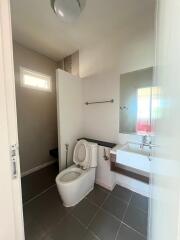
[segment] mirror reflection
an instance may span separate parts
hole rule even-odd
[[[152,132],[151,125],[151,114],[152,98],[152,94],[155,94],[156,88],[152,88],[153,78],[153,68],[151,67],[146,69],[138,70],[133,72],[122,74],[120,77],[120,118],[119,129],[120,133],[135,134],[147,135]]]

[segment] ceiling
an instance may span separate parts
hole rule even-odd
[[[11,0],[12,17],[13,39],[24,46],[43,54],[57,61],[79,49],[98,43],[111,36],[120,35],[124,35],[127,31],[145,23],[153,22],[154,18],[155,0],[87,0],[86,6],[79,19],[71,24],[62,22],[61,19],[56,16],[51,7],[50,0]]]

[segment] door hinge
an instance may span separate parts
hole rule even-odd
[[[17,150],[18,152],[17,144],[14,144],[10,146],[10,156],[11,160],[12,172],[12,178],[16,178],[18,176],[17,165],[17,152],[18,154]]]

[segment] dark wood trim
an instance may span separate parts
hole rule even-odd
[[[120,173],[121,174],[135,179],[149,184],[149,177],[141,175],[142,174],[134,173],[135,172],[122,168],[124,167],[120,164],[117,164],[116,161],[116,155],[114,154],[110,154],[111,164],[111,171],[113,171],[117,173]]]

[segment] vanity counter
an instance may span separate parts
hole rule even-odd
[[[116,172],[121,174],[135,179],[147,183],[149,183],[149,179],[150,163],[148,157],[148,152],[146,152],[146,149],[139,149],[133,146],[134,147],[128,146],[132,143],[127,143],[127,144],[115,146],[110,152],[111,170],[112,171]]]

